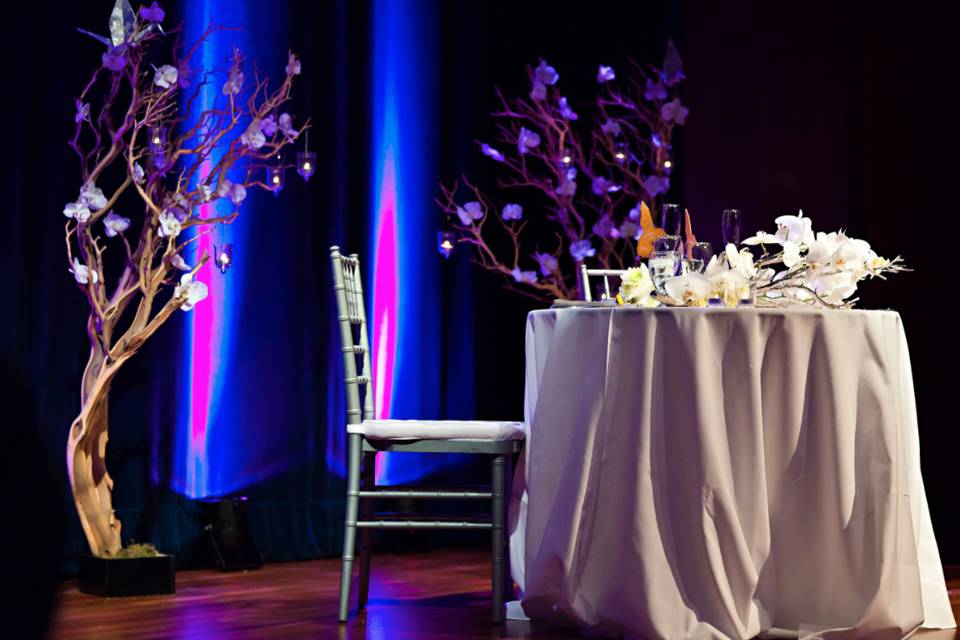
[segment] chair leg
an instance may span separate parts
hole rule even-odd
[[[346,510],[343,553],[342,560],[339,612],[339,622],[347,622],[348,615],[354,555],[356,543],[356,525],[358,512],[359,494],[359,482],[362,440],[362,436],[358,434],[349,434],[349,449]]]
[[[360,564],[359,599],[358,611],[363,610],[368,600],[372,554],[372,530],[365,527],[360,533],[360,552],[359,556]],[[366,490],[374,489],[375,483],[375,454],[367,454],[363,455],[363,463],[361,481],[361,486]],[[372,516],[374,504],[372,499],[364,499],[360,505],[360,512],[362,519],[367,520]]]
[[[503,507],[505,528],[504,541],[503,540],[505,560],[504,602],[508,602],[515,599],[514,581],[512,575],[512,569],[510,557],[510,536],[509,523],[510,503],[512,499],[513,483],[513,476],[515,465],[513,456],[506,456],[505,461],[505,498]]]
[[[492,465],[492,601],[493,624],[503,623],[504,595],[506,590],[505,579],[506,572],[505,565],[506,495],[506,458],[502,454],[494,457]]]

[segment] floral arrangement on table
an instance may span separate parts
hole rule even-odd
[[[657,211],[668,188],[673,167],[671,143],[675,127],[684,125],[689,112],[677,95],[684,77],[681,59],[673,43],[669,40],[661,67],[632,63],[620,69],[599,65],[596,77],[597,96],[579,103],[561,91],[559,72],[544,60],[527,70],[531,86],[528,95],[509,99],[497,90],[501,107],[493,115],[498,133],[493,143],[477,142],[481,153],[497,164],[503,175],[495,185],[509,195],[498,203],[483,189],[464,177],[462,194],[459,183],[441,187],[442,195],[437,201],[444,214],[444,228],[438,232],[438,250],[448,258],[457,243],[470,244],[476,264],[505,278],[509,288],[541,300],[576,299],[579,293],[578,268],[586,260],[601,268],[622,269],[637,263],[637,241],[656,230],[650,210]]]
[[[851,237],[843,231],[829,233],[814,232],[811,219],[800,212],[796,215],[786,215],[776,218],[777,230],[773,233],[761,232],[743,241],[744,249],[728,243],[722,254],[713,257],[702,272],[690,271],[666,279],[658,290],[646,265],[628,269],[622,279],[618,302],[641,306],[706,306],[712,303],[733,307],[746,304],[769,307],[774,306],[815,305],[836,309],[853,307],[857,300],[853,296],[862,280],[906,270],[900,257],[889,259],[879,256],[866,241]],[[761,254],[756,258],[749,247],[759,247]]]
[[[81,383],[81,411],[70,428],[67,449],[68,474],[76,506],[92,554],[115,558],[121,551],[120,523],[112,510],[112,481],[104,464],[108,433],[108,392],[117,372],[177,310],[188,311],[207,297],[207,286],[196,278],[199,269],[212,257],[207,253],[188,262],[189,246],[214,226],[234,221],[250,187],[277,191],[282,184],[280,153],[306,129],[281,109],[290,99],[293,80],[301,71],[301,62],[291,52],[282,81],[274,90],[254,65],[252,72],[238,50],[222,69],[196,69],[191,64],[202,43],[219,29],[212,26],[187,50],[161,27],[165,14],[156,1],[135,13],[127,0],[117,0],[109,19],[109,37],[84,32],[105,45],[101,63],[76,99],[75,132],[70,144],[79,157],[80,185],[78,196],[64,207],[67,267],[90,307],[86,328],[91,350]],[[213,82],[219,89],[213,105],[199,110],[202,89]],[[229,267],[232,253],[227,245],[216,250],[215,265],[223,272]],[[201,205],[224,202],[233,210],[225,215],[207,215]]]

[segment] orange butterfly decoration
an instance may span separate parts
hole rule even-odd
[[[653,244],[657,239],[666,235],[665,231],[654,224],[651,212],[649,208],[645,203],[641,201],[640,206],[640,224],[642,233],[638,241],[637,252],[638,257],[648,258],[653,250]]]
[[[697,239],[693,233],[691,220],[689,210],[685,209],[685,228],[686,242],[685,251],[687,259],[692,259],[692,252],[694,247],[697,243]]]

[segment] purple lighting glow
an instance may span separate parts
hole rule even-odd
[[[391,150],[387,150],[384,161],[377,206],[377,217],[379,224],[376,233],[373,310],[373,376],[375,417],[379,419],[389,417],[391,408],[396,351],[398,287],[397,276],[399,268],[398,259],[396,209],[397,197],[393,155]],[[385,473],[385,456],[377,456],[377,482],[382,480]]]

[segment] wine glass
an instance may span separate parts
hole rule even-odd
[[[685,262],[687,272],[703,273],[706,267],[714,255],[712,245],[708,242],[698,242],[690,248],[690,252]]]
[[[682,222],[682,217],[679,205],[675,204],[663,204],[661,212],[661,227],[669,236],[679,236]]]
[[[728,244],[733,244],[738,247],[740,242],[741,216],[739,209],[727,209],[722,212],[722,231],[724,246]]]

